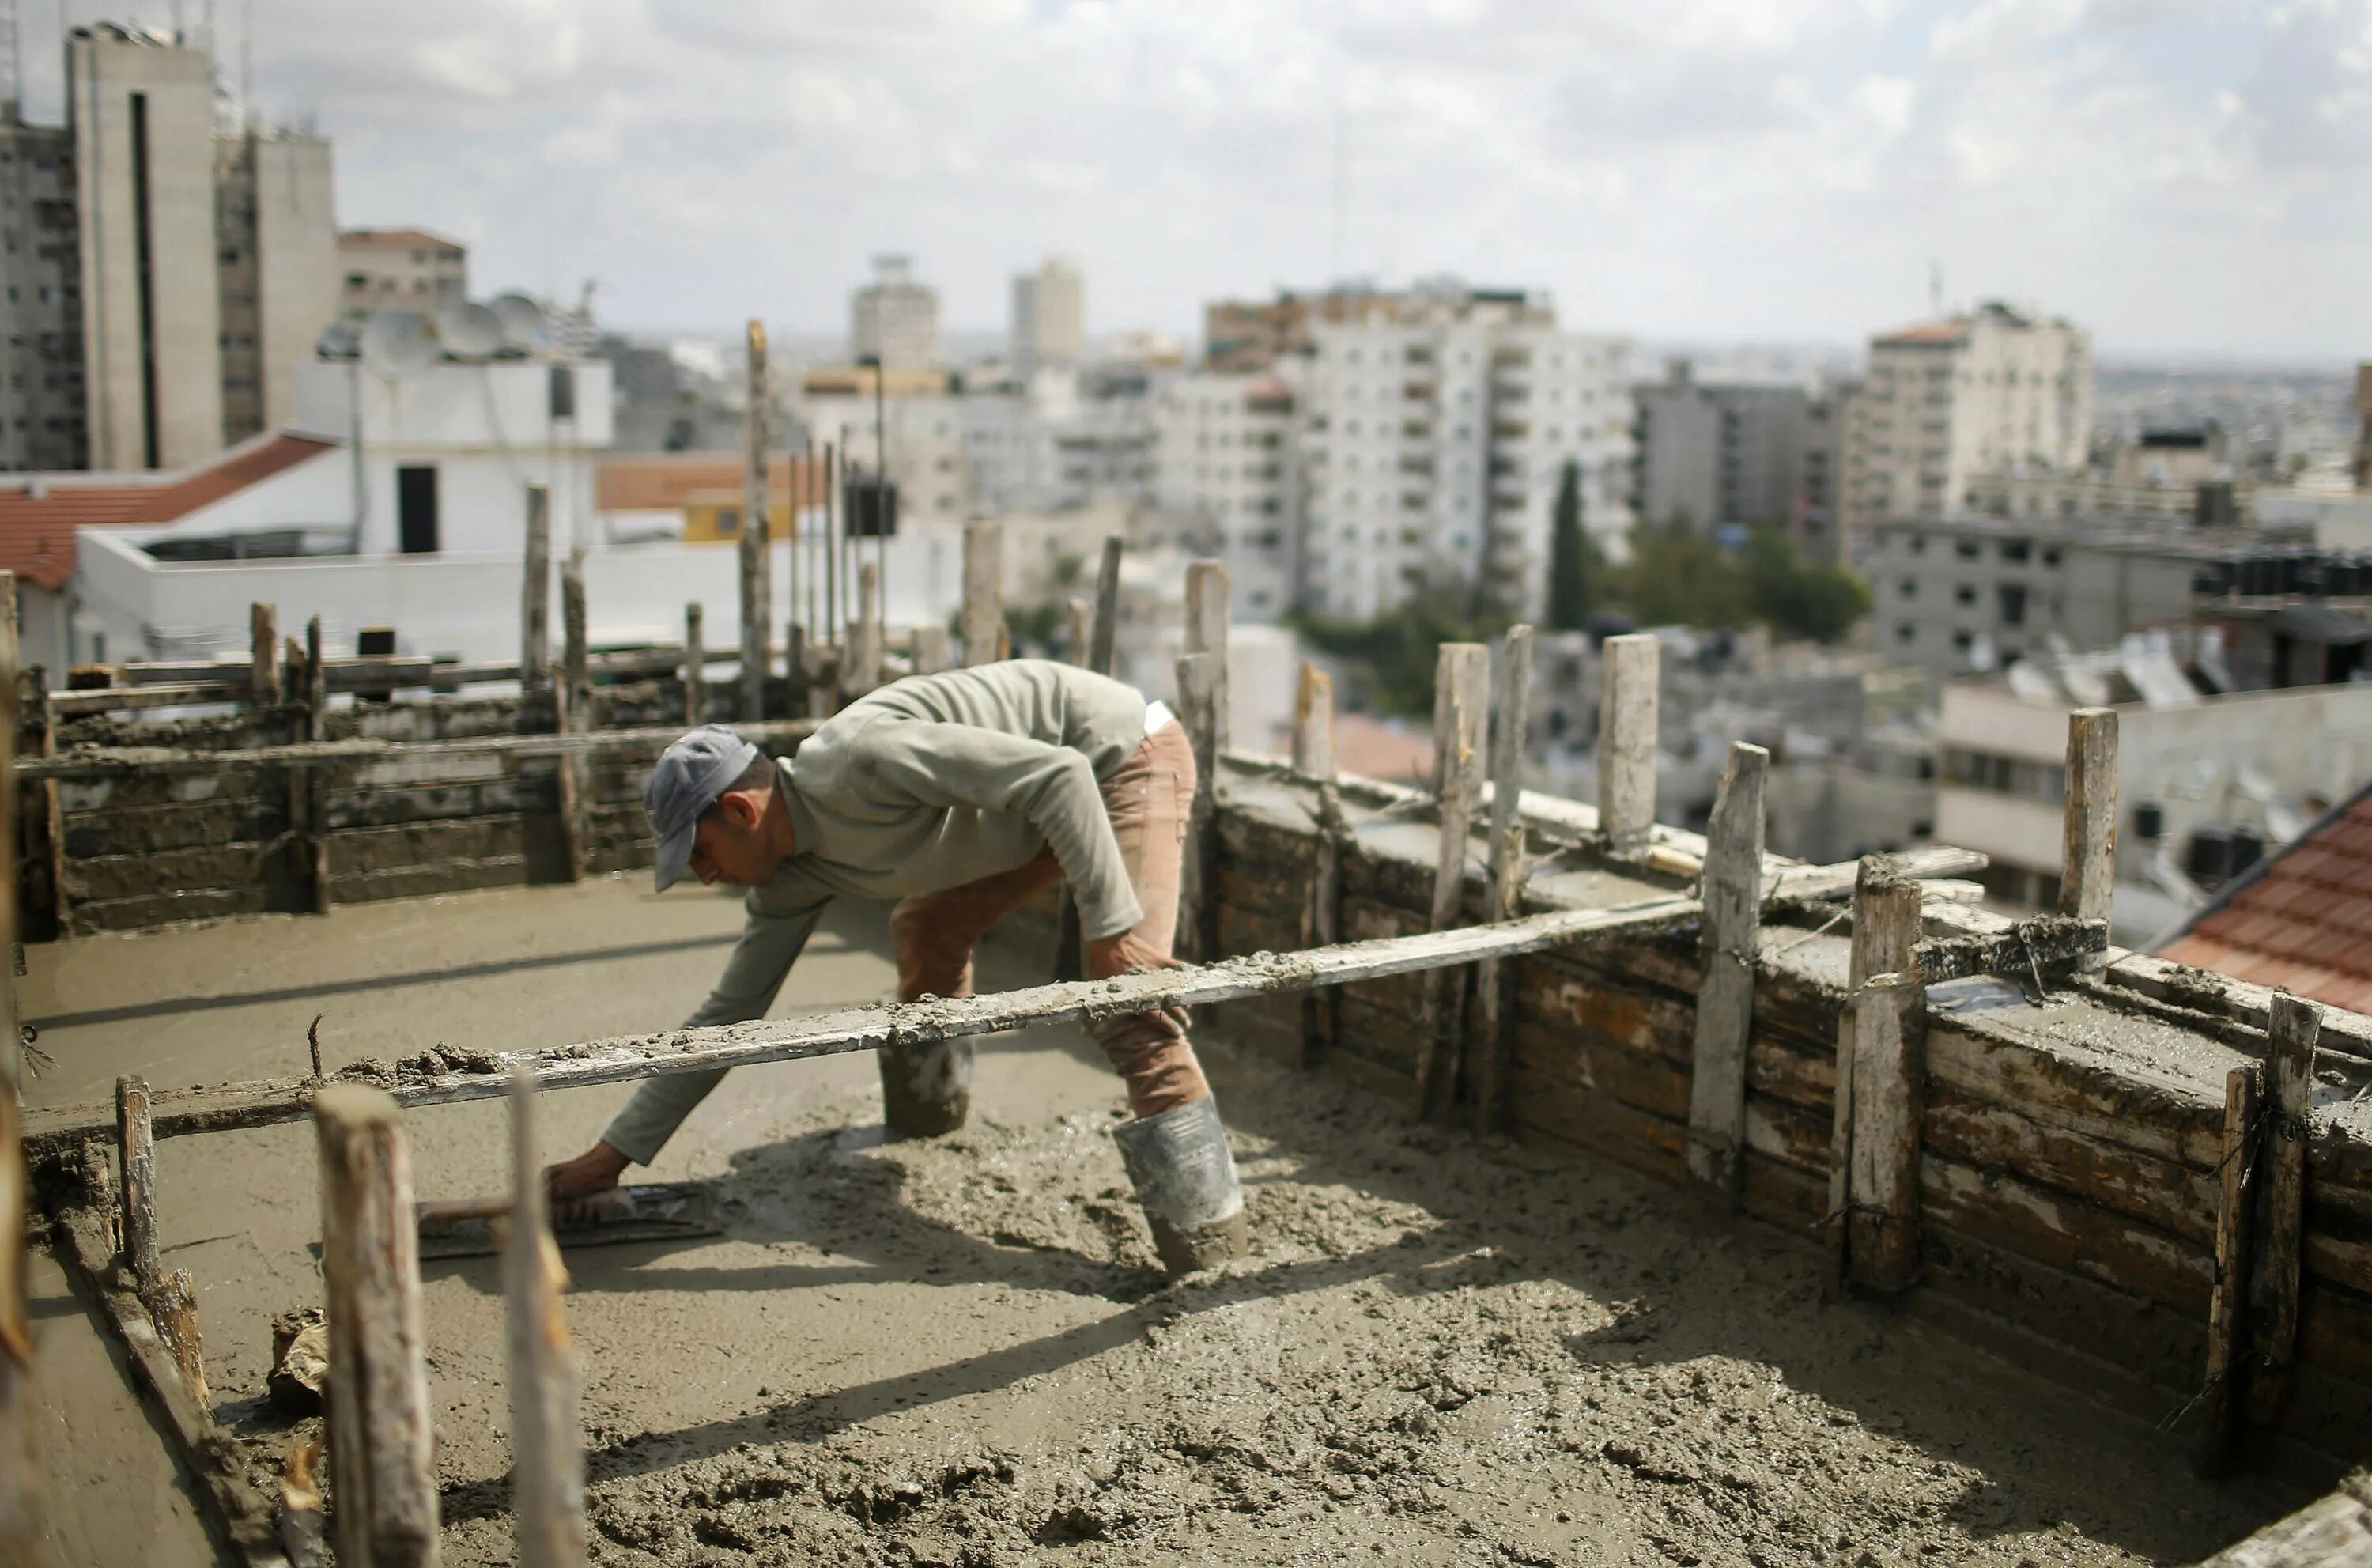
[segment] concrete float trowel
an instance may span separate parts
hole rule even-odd
[[[560,1205],[552,1219],[553,1239],[560,1248],[703,1237],[722,1233],[712,1190],[702,1184],[648,1185],[621,1186]],[[501,1250],[511,1200],[501,1197],[416,1202],[419,1256],[424,1260],[494,1255]]]

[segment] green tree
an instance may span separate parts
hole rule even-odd
[[[1549,629],[1555,631],[1583,630],[1591,605],[1592,546],[1585,527],[1579,488],[1579,466],[1569,459],[1563,466],[1553,513],[1548,615]]]
[[[1398,610],[1368,621],[1340,621],[1320,616],[1298,617],[1295,626],[1311,645],[1350,666],[1372,706],[1385,714],[1422,717],[1432,714],[1438,648],[1445,642],[1489,641],[1504,633],[1513,619],[1496,609],[1470,614],[1470,596],[1453,586],[1431,590]]]

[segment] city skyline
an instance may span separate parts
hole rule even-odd
[[[570,296],[591,275],[604,318],[634,327],[698,330],[755,314],[801,331],[830,329],[878,250],[909,252],[960,329],[1001,322],[1010,274],[1052,252],[1077,255],[1094,288],[1091,333],[1142,326],[1191,333],[1203,300],[1366,273],[1395,280],[1437,271],[1549,288],[1572,324],[1646,337],[1845,343],[1926,314],[1933,261],[1951,305],[2006,296],[2086,321],[2105,354],[2336,362],[2372,338],[2372,304],[2356,286],[2372,250],[2372,0],[2312,0],[2265,8],[2223,0],[1993,0],[1955,6],[1863,0],[1818,7],[1725,0],[1645,8],[1468,1],[1201,8],[1189,19],[1151,6],[909,0],[853,12],[795,4],[743,13],[663,3],[557,7],[532,0],[371,8],[339,0],[257,0],[253,54],[258,104],[273,117],[310,116],[338,145],[341,222],[425,225],[469,242],[481,275]],[[56,13],[30,6],[23,21],[29,109],[57,111]],[[218,51],[234,81],[245,41],[226,14]],[[76,0],[69,26],[107,14]]]

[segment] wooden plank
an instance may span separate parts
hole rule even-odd
[[[521,643],[517,676],[529,690],[538,689],[549,680],[550,647],[551,537],[548,485],[531,482],[526,486],[525,543],[523,559]]]
[[[960,619],[965,667],[975,667],[998,661],[1005,656],[1006,631],[1002,596],[1002,528],[997,523],[967,523],[963,537],[963,593]]]
[[[950,630],[943,625],[925,625],[915,628],[912,633],[910,660],[914,675],[938,674],[951,667]]]
[[[1632,854],[1646,847],[1656,816],[1659,710],[1659,641],[1648,633],[1609,637],[1602,645],[1599,730],[1597,748],[1599,776],[1599,825],[1609,848],[1618,854]]]
[[[769,535],[769,420],[772,397],[763,323],[753,318],[747,322],[743,499],[738,542],[741,675],[738,719],[745,722],[763,719],[766,679],[770,666],[771,594]]]
[[[2285,992],[2275,993],[2271,1011],[2262,1162],[2265,1177],[2254,1247],[2250,1307],[2253,1363],[2247,1395],[2248,1417],[2259,1425],[2275,1425],[2285,1413],[2291,1392],[2298,1329],[2306,1159],[2320,1014]]]
[[[1854,900],[1853,1002],[1840,1027],[1852,1030],[1853,1092],[1848,1191],[1848,1279],[1879,1295],[1899,1293],[1916,1282],[1922,1102],[1924,1076],[1922,1028],[1924,995],[1914,956],[1922,927],[1920,889],[1882,857],[1869,857]]]
[[[328,1403],[335,1543],[340,1568],[432,1568],[438,1559],[438,1516],[410,1157],[399,1106],[378,1089],[333,1083],[320,1091],[313,1107],[320,1168],[323,1237],[321,1256],[334,1397]]]
[[[2247,1344],[2246,1302],[2251,1273],[2251,1214],[2256,1195],[2252,1180],[2263,1072],[2262,1064],[2249,1063],[2232,1068],[2227,1077],[2215,1241],[2215,1278],[2208,1321],[2208,1346],[2201,1394],[2202,1417],[2193,1452],[2195,1468],[2209,1477],[2222,1473],[2228,1464],[2244,1371]]]
[[[1755,949],[1760,919],[1765,830],[1764,785],[1770,756],[1762,747],[1734,743],[1708,828],[1708,851],[1702,880],[1706,912],[1701,938],[1705,968],[1695,1015],[1690,1122],[1690,1167],[1692,1179],[1734,1205],[1741,1199],[1748,1061],[1752,1025]]]
[[[1115,673],[1122,567],[1125,546],[1122,537],[1108,536],[1103,543],[1097,578],[1093,627],[1087,660],[1087,667],[1096,673],[1110,676]]]
[[[2065,761],[2065,799],[2060,912],[2078,919],[2105,921],[2110,919],[2115,877],[2118,796],[2118,721],[2114,710],[2107,708],[2084,708],[2070,714]]]
[[[556,814],[562,843],[564,881],[574,883],[581,878],[585,826],[575,756],[563,754],[555,758],[554,783]],[[555,738],[568,738],[577,724],[572,709],[576,701],[571,682],[564,679],[555,683],[552,690],[553,730]]]
[[[250,662],[248,699],[258,711],[276,707],[281,700],[281,682],[278,657],[280,651],[275,606],[255,601],[250,604]]]
[[[864,563],[858,567],[856,618],[850,633],[850,656],[843,679],[843,690],[852,698],[865,694],[881,684],[884,650],[880,572],[877,563]]]
[[[117,1142],[120,1178],[121,1222],[123,1255],[136,1290],[145,1297],[156,1291],[163,1279],[155,1204],[154,1140],[148,1083],[141,1076],[122,1076],[118,1079],[116,1092]]]
[[[1230,747],[1231,697],[1227,659],[1231,632],[1231,592],[1227,570],[1221,562],[1199,559],[1188,564],[1185,606],[1185,645],[1188,654],[1211,654],[1218,656],[1214,678],[1215,757]]]
[[[1176,940],[1180,955],[1194,961],[1215,958],[1216,779],[1217,684],[1221,656],[1211,653],[1191,653],[1180,657],[1177,665],[1178,714],[1193,750],[1197,772],[1181,865],[1181,884]]]
[[[704,724],[707,707],[706,697],[704,635],[704,606],[695,601],[685,606],[685,641],[680,672],[684,701],[683,717],[686,726],[696,727]],[[796,686],[798,672],[795,669],[792,676]]]
[[[1436,761],[1435,783],[1438,811],[1436,846],[1428,927],[1436,932],[1455,926],[1461,917],[1471,819],[1480,796],[1487,741],[1491,659],[1487,645],[1452,642],[1438,647],[1433,732]],[[1436,1115],[1458,1098],[1456,1039],[1460,1027],[1466,973],[1446,969],[1427,977],[1423,1043],[1416,1074],[1416,1109],[1419,1115]]]
[[[2344,1480],[2336,1491],[2203,1562],[2198,1568],[2372,1568],[2372,1477],[2359,1471]]]
[[[1528,868],[1524,829],[1519,815],[1530,698],[1533,628],[1519,623],[1506,633],[1494,673],[1488,742],[1491,807],[1484,920],[1494,924],[1520,913]],[[1485,960],[1475,968],[1476,1017],[1472,1038],[1473,1124],[1478,1132],[1497,1132],[1504,1125],[1513,1050],[1508,978],[1496,960]]]
[[[587,1560],[582,1424],[579,1414],[580,1371],[564,1320],[560,1293],[565,1279],[551,1228],[533,1126],[536,1081],[531,1067],[515,1070],[510,1095],[514,1175],[503,1260],[510,1387],[513,1507],[520,1568],[582,1568]]]
[[[0,1081],[0,1563],[11,1568],[31,1568],[41,1537],[37,1510],[41,1484],[32,1436],[40,1425],[30,1365],[32,1353],[27,1289],[28,1179],[19,1136],[17,1085]]]
[[[1301,908],[1299,941],[1304,947],[1334,944],[1341,936],[1341,861],[1348,829],[1335,779],[1332,684],[1331,677],[1305,661],[1300,668],[1291,755],[1296,771],[1317,784],[1317,796],[1311,866]],[[1309,992],[1302,1005],[1302,1061],[1314,1063],[1330,1049],[1339,1031],[1338,992],[1330,988]]]
[[[54,759],[19,764],[20,778],[87,780],[125,776],[215,773],[262,767],[356,768],[377,764],[425,763],[469,759],[519,759],[622,752],[655,756],[681,733],[678,726],[633,727],[559,734],[502,735],[411,742],[366,738],[213,751],[159,747],[88,748]],[[815,719],[784,719],[736,725],[737,730],[751,740],[804,738],[817,727]]]

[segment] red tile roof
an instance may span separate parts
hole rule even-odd
[[[2281,986],[2321,1003],[2372,1013],[2372,784],[2215,901],[2159,954],[2168,959],[2267,986]]]
[[[0,568],[14,571],[19,578],[53,591],[63,588],[75,572],[74,529],[87,526],[151,525],[171,522],[335,447],[336,444],[294,435],[280,435],[231,448],[210,461],[177,474],[87,480],[79,475],[11,476],[0,480]]]

